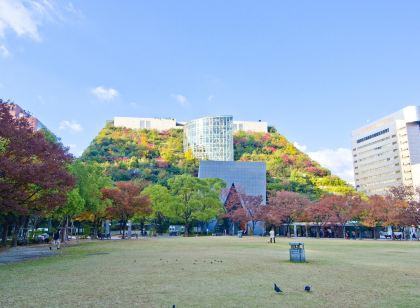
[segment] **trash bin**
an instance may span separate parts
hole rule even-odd
[[[293,262],[306,262],[304,246],[304,243],[302,242],[291,242],[289,243],[290,247],[290,251],[289,249],[290,257],[290,261]]]
[[[242,233],[243,235],[242,230],[240,230],[240,232],[239,230],[237,234],[238,238],[242,238]]]

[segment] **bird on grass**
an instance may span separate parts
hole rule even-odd
[[[276,284],[275,282],[274,285],[274,291],[277,293],[282,293],[283,292]]]
[[[309,292],[311,292],[311,286],[310,285],[306,285],[304,288],[304,291]]]

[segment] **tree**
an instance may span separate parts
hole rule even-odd
[[[391,225],[393,232],[393,226],[397,225],[402,226],[403,229],[408,226],[418,226],[420,223],[420,188],[413,189],[412,187],[408,186],[399,186],[397,187],[391,187],[387,196],[386,197],[387,202],[392,209],[388,211],[389,215],[387,222],[387,224]]]
[[[345,196],[339,195],[328,195],[324,197],[320,200],[321,207],[325,208],[325,210],[330,211],[330,222],[339,224],[342,229],[342,235],[345,239],[345,224],[355,216],[355,211],[358,206],[361,202],[360,196],[356,195],[350,194]]]
[[[62,237],[63,241],[67,241],[67,234],[69,223],[73,221],[76,216],[81,214],[84,210],[85,200],[81,197],[78,186],[68,193],[67,198],[65,205],[56,209],[53,214],[53,217],[61,222],[64,227],[62,230]]]
[[[357,215],[361,224],[365,226],[373,228],[373,234],[375,240],[377,238],[376,229],[379,226],[383,225],[384,221],[386,221],[385,215],[386,211],[385,207],[386,203],[384,197],[379,195],[370,196],[366,202],[361,202],[358,206],[357,211]]]
[[[265,205],[263,205],[262,200],[262,196],[255,196],[243,194],[242,193],[241,198],[243,201],[243,208],[245,211],[249,222],[251,222],[251,235],[253,235],[255,230],[256,224],[258,221],[262,221],[264,218]]]
[[[305,214],[308,219],[312,222],[316,224],[317,228],[316,230],[318,239],[320,236],[320,228],[327,224],[327,223],[331,221],[331,218],[333,214],[329,207],[324,203],[320,202],[314,202],[309,204],[309,205],[305,210]]]
[[[223,195],[225,191],[227,196],[221,196],[225,200],[224,205],[224,211],[220,217],[224,220],[224,224],[227,228],[230,220],[233,224],[233,225],[238,224],[240,229],[245,230],[248,222],[249,221],[247,215],[246,211],[243,206],[243,201],[240,193],[233,183],[232,185],[228,190],[224,190]]]
[[[112,181],[105,173],[104,167],[95,162],[87,162],[77,161],[71,166],[72,173],[75,177],[80,196],[81,196],[84,201],[84,212],[76,219],[81,220],[86,220],[91,222],[93,226],[92,231],[92,237],[96,237],[101,220],[105,217],[106,209],[110,203],[102,198],[102,189],[112,186]]]
[[[13,246],[17,245],[17,236],[20,228],[28,223],[29,217],[33,215],[44,216],[56,208],[65,204],[68,192],[74,187],[74,180],[67,169],[73,158],[61,144],[48,141],[42,131],[34,131],[25,117],[16,118],[12,116],[10,103],[0,100],[0,214],[5,222],[7,231],[9,222],[13,225]]]
[[[286,191],[278,191],[269,197],[269,203],[268,208],[266,212],[265,218],[267,222],[273,225],[278,226],[284,223],[287,225],[287,235],[290,236],[289,228],[290,224],[297,219],[303,214],[305,209],[310,202],[307,198],[298,193]]]
[[[229,189],[226,197],[224,206],[225,212],[222,216],[223,218],[227,218],[234,223],[239,223],[240,227],[243,228],[250,222],[251,224],[251,235],[255,232],[256,222],[264,220],[265,215],[264,214],[266,207],[262,201],[262,196],[258,196],[248,195],[232,184],[231,188]]]
[[[153,211],[151,217],[155,224],[159,233],[163,233],[164,232],[163,228],[163,224],[166,218],[174,216],[173,211],[171,204],[171,195],[166,187],[159,184],[154,184],[156,185],[151,185],[147,187],[143,190],[143,194],[149,197],[151,202],[152,210]]]
[[[128,220],[137,214],[143,215],[150,214],[152,211],[149,198],[141,194],[141,187],[138,183],[132,182],[117,182],[115,188],[106,188],[102,189],[103,198],[111,199],[112,206],[107,209],[107,213],[112,217],[114,217],[122,221],[123,227],[123,240],[125,237],[125,228]]]
[[[184,236],[188,236],[189,229],[193,220],[206,221],[217,216],[222,210],[222,205],[219,197],[221,189],[224,185],[223,181],[219,179],[200,179],[187,174],[184,174],[173,177],[168,181],[170,193],[174,201],[172,205],[173,208],[174,218],[178,219],[183,222],[185,230]]]

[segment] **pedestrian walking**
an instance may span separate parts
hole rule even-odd
[[[56,232],[53,235],[53,239],[52,244],[54,247],[55,245],[57,249],[60,249],[60,243],[61,245],[60,236],[60,228],[58,228]],[[50,244],[50,250],[52,250],[52,246]]]
[[[269,233],[270,235],[270,243],[275,243],[275,232],[273,228],[272,228]]]

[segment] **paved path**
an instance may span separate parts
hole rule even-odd
[[[0,251],[0,266],[18,262],[50,256],[57,254],[58,251],[56,249],[50,250],[48,245],[38,245],[34,246],[28,246],[16,247]]]

